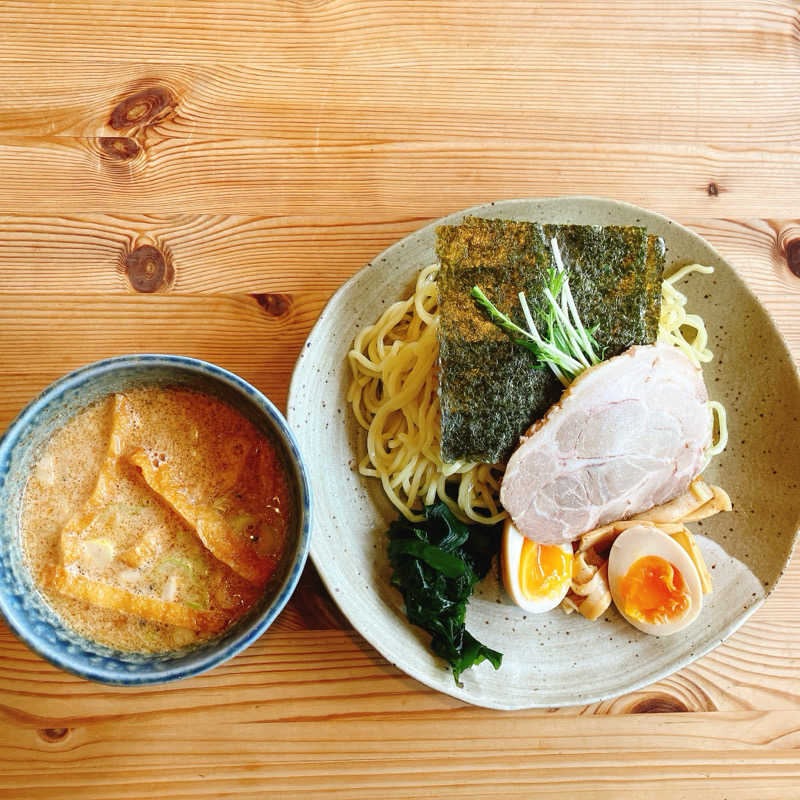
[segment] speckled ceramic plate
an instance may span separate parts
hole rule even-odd
[[[729,264],[703,239],[667,218],[627,204],[602,199],[577,197],[496,202],[457,213],[421,229],[386,250],[339,289],[322,313],[299,358],[290,389],[288,416],[308,463],[315,505],[311,556],[334,599],[360,633],[394,665],[429,686],[476,705],[512,709],[589,703],[630,691],[668,675],[721,643],[764,601],[786,567],[800,518],[800,448],[796,443],[800,411],[800,383],[788,349],[767,314]],[[456,221],[465,215],[560,223],[641,224],[666,241],[668,270],[687,262],[709,263],[717,269],[713,276],[694,275],[680,286],[689,296],[691,310],[704,315],[716,357],[704,372],[711,397],[725,402],[730,418],[730,444],[705,473],[707,479],[728,489],[736,510],[693,525],[714,580],[714,593],[707,597],[699,620],[680,633],[662,639],[640,634],[612,609],[596,623],[559,611],[530,616],[509,602],[494,571],[484,581],[469,606],[467,626],[480,640],[505,654],[500,671],[485,663],[465,673],[458,688],[448,668],[427,650],[427,635],[405,621],[400,594],[391,588],[383,533],[395,513],[376,480],[361,477],[353,468],[365,444],[345,400],[350,375],[345,356],[358,330],[374,321],[385,305],[408,295],[418,269],[434,261],[435,226]]]

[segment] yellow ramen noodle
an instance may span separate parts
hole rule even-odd
[[[700,368],[712,360],[713,354],[708,345],[708,336],[703,318],[696,314],[688,314],[685,308],[689,299],[674,286],[677,282],[695,272],[712,275],[714,267],[693,263],[680,268],[662,282],[662,296],[658,338],[681,349],[694,365]],[[708,406],[712,416],[712,426],[716,422],[715,440],[706,453],[706,466],[714,456],[722,452],[726,448],[728,437],[726,409],[719,401],[709,401]]]
[[[360,331],[348,356],[352,374],[348,397],[358,422],[367,432],[367,453],[358,465],[361,474],[379,478],[388,497],[408,520],[422,520],[421,506],[432,504],[438,496],[462,520],[491,524],[507,516],[497,505],[502,468],[495,465],[463,461],[444,463],[440,454],[440,409],[438,393],[438,291],[435,279],[439,265],[431,265],[419,273],[414,293],[408,299],[391,304],[375,324]]]

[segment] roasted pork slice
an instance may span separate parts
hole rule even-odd
[[[544,417],[521,437],[520,444],[509,460],[501,488],[501,500],[522,535],[540,543],[565,543],[602,524],[626,518],[665,502],[684,492],[703,467],[706,449],[711,441],[711,421],[702,374],[679,349],[663,345],[636,346],[583,372]]]

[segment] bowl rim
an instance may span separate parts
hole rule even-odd
[[[200,674],[229,660],[249,646],[268,629],[286,605],[297,585],[309,554],[312,522],[312,497],[308,472],[297,441],[285,417],[269,398],[251,384],[229,370],[202,359],[172,354],[142,353],[115,356],[90,363],[67,373],[50,384],[24,406],[0,437],[0,466],[8,463],[12,452],[29,425],[51,400],[72,388],[76,388],[104,374],[142,367],[165,367],[199,374],[228,386],[246,399],[266,416],[288,455],[298,497],[297,550],[290,569],[276,592],[273,602],[220,649],[214,649],[187,663],[180,659],[155,672],[149,662],[143,662],[130,671],[125,672],[109,669],[100,664],[88,666],[84,661],[85,649],[76,657],[67,652],[63,646],[38,636],[24,623],[27,614],[10,609],[4,593],[0,592],[0,614],[14,634],[32,650],[55,666],[77,676],[109,685],[132,686],[167,683]],[[191,659],[192,651],[187,650],[186,656]]]

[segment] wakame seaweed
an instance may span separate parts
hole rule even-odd
[[[551,237],[557,239],[579,315],[588,329],[597,326],[594,335],[605,359],[617,355],[632,345],[655,341],[663,264],[663,242],[637,226],[541,225],[537,223],[466,218],[461,224],[437,228],[437,254],[440,260],[440,395],[442,419],[441,453],[446,461],[465,459],[493,462],[504,460],[518,443],[518,437],[558,399],[563,387],[548,369],[535,368],[534,358],[495,326],[470,297],[473,286],[479,286],[494,305],[518,324],[524,323],[517,293],[524,292],[534,314],[543,304],[542,290],[547,281],[547,271],[554,266],[550,244]]]
[[[392,522],[387,533],[389,539],[388,554],[393,571],[392,583],[403,595],[408,620],[431,634],[431,650],[450,664],[457,684],[461,673],[471,667],[487,659],[497,670],[502,662],[502,654],[480,643],[465,628],[466,605],[476,582],[485,576],[499,546],[500,526],[469,526],[459,521],[443,502],[425,508],[425,521],[414,524],[402,517]]]

